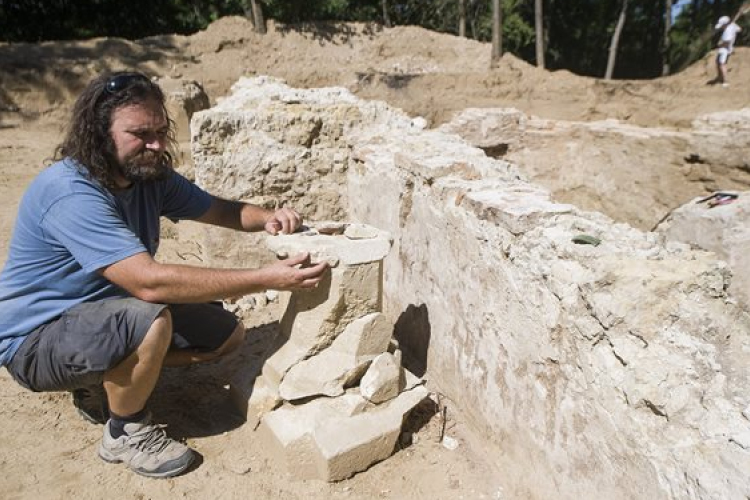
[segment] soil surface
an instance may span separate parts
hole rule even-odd
[[[496,69],[489,69],[490,45],[411,27],[387,29],[374,25],[344,24],[291,27],[271,24],[268,34],[261,36],[242,18],[223,18],[193,36],[159,36],[133,42],[116,39],[0,45],[0,197],[0,263],[4,262],[17,208],[25,188],[54,152],[75,96],[94,75],[106,70],[137,69],[154,76],[193,79],[202,85],[213,103],[227,93],[239,76],[273,75],[299,87],[344,86],[363,98],[383,100],[412,114],[424,116],[434,127],[450,119],[453,113],[468,107],[513,107],[542,118],[589,121],[610,118],[645,127],[686,128],[699,114],[750,107],[750,91],[743,83],[750,80],[750,49],[739,47],[730,62],[731,88],[709,84],[715,73],[711,54],[678,75],[647,81],[609,81],[580,77],[565,71],[548,72],[506,54]],[[495,471],[491,457],[474,425],[427,380],[428,387],[436,392],[436,402],[417,409],[407,423],[411,436],[392,457],[339,484],[297,480],[268,456],[228,402],[226,383],[238,363],[256,362],[277,327],[278,309],[273,302],[250,315],[248,341],[239,355],[218,364],[166,370],[153,396],[151,405],[157,420],[168,424],[171,435],[186,439],[201,457],[186,475],[164,481],[138,477],[122,466],[106,464],[95,453],[103,430],[78,418],[68,393],[32,394],[14,383],[5,370],[0,372],[0,472],[0,489],[4,498],[151,498],[271,498],[284,499],[391,498],[470,499],[530,498],[526,493],[503,490],[504,476],[518,471]],[[187,225],[162,246],[159,259],[198,262],[193,251],[195,227]],[[440,441],[444,434],[455,440],[456,448]],[[696,193],[685,192],[683,198],[688,199]]]

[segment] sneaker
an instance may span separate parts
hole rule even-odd
[[[72,391],[73,403],[81,417],[90,422],[96,424],[103,424],[109,419],[109,412],[106,394],[102,385],[76,389]]]
[[[136,423],[127,423],[124,427],[126,434],[114,439],[111,434],[109,420],[105,426],[103,438],[99,448],[99,456],[108,463],[124,463],[132,470],[138,474],[149,477],[160,478],[172,477],[181,473],[193,462],[194,454],[190,448],[168,437],[165,431],[165,425],[151,424],[149,415],[144,421]]]

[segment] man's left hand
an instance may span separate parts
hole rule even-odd
[[[275,211],[272,217],[267,220],[263,228],[269,233],[273,235],[280,234],[292,234],[302,225],[302,217],[294,210],[290,208],[282,208]]]

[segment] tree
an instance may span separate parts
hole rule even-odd
[[[670,53],[670,35],[672,14],[673,0],[665,0],[665,16],[664,33],[662,49],[662,76],[666,76],[670,74],[670,63],[669,59]]]
[[[492,37],[491,68],[496,68],[502,55],[502,9],[500,0],[492,0]]]
[[[254,31],[263,34],[267,33],[261,5],[258,2],[258,0],[242,0],[242,9],[244,13],[244,16],[252,22]]]
[[[544,38],[543,15],[543,0],[535,0],[535,33],[536,39],[535,43],[536,47],[536,58],[537,66],[543,68],[545,67],[544,51]]]
[[[621,33],[625,23],[627,9],[629,0],[623,0],[620,15],[612,37],[609,51],[609,55],[605,75],[605,80],[611,80],[616,60],[617,50]]]
[[[266,27],[264,18],[262,8],[258,0],[250,0],[251,2],[253,17],[254,27],[255,31],[262,34],[266,34]]]
[[[466,37],[466,0],[458,0],[458,32],[460,37]]]
[[[381,0],[382,6],[383,20],[385,27],[389,28],[392,26],[388,11],[388,9],[387,0]]]

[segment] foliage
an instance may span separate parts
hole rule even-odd
[[[733,16],[742,4],[744,0],[725,0],[720,3],[722,10],[718,10],[712,2],[694,2],[684,9],[681,14],[676,20],[670,35],[672,44],[669,56],[674,70],[680,70],[704,56],[716,43],[718,35],[714,30],[714,26],[718,18],[722,15]],[[738,20],[738,24],[743,28],[737,40],[738,45],[747,44],[750,40],[750,20],[747,15]]]
[[[106,36],[134,39],[161,33],[192,33],[225,15],[244,15],[250,11],[251,0],[0,0],[0,37],[6,41],[32,41],[78,39]],[[566,69],[583,75],[602,76],[606,66],[608,50],[622,0],[544,0],[545,50],[546,66],[551,69]],[[664,0],[631,0],[619,45],[614,77],[619,78],[649,78],[659,76],[663,63]],[[713,26],[720,15],[734,15],[743,0],[690,0],[674,21],[670,34],[669,66],[676,71],[704,56],[715,44]],[[266,17],[282,23],[303,23],[323,20],[383,22],[382,0],[259,0]],[[387,0],[388,14],[393,25],[418,25],[435,31],[458,34],[458,0]],[[534,0],[503,0],[503,49],[531,62],[535,60]],[[491,0],[467,0],[467,36],[486,42],[491,40]],[[744,29],[738,44],[748,43],[750,28],[747,17],[739,21]]]

